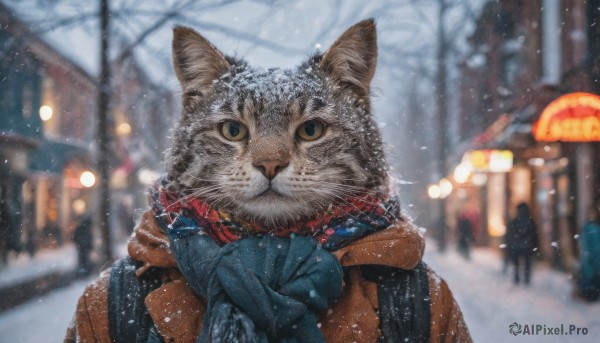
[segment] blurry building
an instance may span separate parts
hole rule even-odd
[[[27,26],[17,19],[5,8],[0,7],[0,70],[2,89],[0,96],[0,159],[5,162],[0,164],[2,200],[7,202],[12,214],[11,226],[2,228],[3,234],[11,237],[13,243],[4,250],[26,251],[33,255],[37,249],[59,246],[69,240],[75,209],[93,201],[92,193],[88,188],[93,186],[93,167],[91,157],[91,143],[94,133],[94,101],[96,89],[92,77],[31,32]]]
[[[469,42],[472,51],[461,64],[461,119],[459,126],[463,141],[452,157],[454,165],[468,166],[470,173],[462,182],[455,182],[461,191],[453,195],[477,199],[486,235],[495,243],[499,243],[517,204],[523,201],[531,205],[540,231],[540,254],[558,268],[572,269],[576,256],[577,235],[586,217],[586,212],[593,198],[600,193],[600,134],[543,137],[534,134],[543,112],[554,108],[554,122],[562,121],[555,126],[568,125],[580,127],[582,116],[590,119],[585,123],[600,122],[600,108],[594,109],[588,100],[574,100],[568,105],[561,96],[578,92],[600,94],[600,0],[529,0],[489,1],[484,7]],[[511,155],[513,160],[500,169],[491,156]],[[549,105],[558,99],[561,111]],[[483,162],[483,168],[473,168],[473,163]]]
[[[97,88],[94,72],[81,67],[78,62],[64,56],[59,47],[50,43],[15,16],[14,12],[0,4],[0,200],[8,205],[1,216],[8,216],[12,226],[0,228],[0,240],[12,243],[0,245],[3,257],[10,251],[34,253],[38,248],[53,248],[69,241],[78,213],[95,208],[97,202],[96,159],[97,110],[96,106]],[[111,133],[113,157],[111,161],[114,213],[125,205],[132,211],[145,197],[142,188],[160,171],[160,151],[164,150],[167,124],[175,112],[171,92],[152,83],[131,55],[112,66],[114,70]]]
[[[161,174],[163,152],[169,144],[168,137],[169,132],[179,114],[176,103],[171,90],[155,84],[132,56],[113,64],[113,87],[112,106],[114,134],[113,141],[114,162],[111,180],[111,188],[113,192],[112,212],[113,226],[124,240],[124,234],[128,235],[133,228],[134,209],[146,207],[147,203],[146,193],[147,187]]]

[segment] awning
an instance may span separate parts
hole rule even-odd
[[[90,155],[90,150],[81,145],[58,141],[44,139],[36,150],[31,153],[29,157],[29,167],[31,171],[47,172],[49,173],[62,174],[65,165],[70,161],[74,159],[80,159],[87,160]]]

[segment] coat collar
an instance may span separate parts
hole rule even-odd
[[[192,289],[178,271],[175,259],[169,247],[169,240],[157,222],[152,211],[147,211],[142,217],[128,243],[128,253],[134,259],[144,263],[137,271],[139,276],[152,267],[159,267],[167,269],[171,282],[166,283],[149,294],[145,299],[145,303],[151,316],[161,335],[178,342],[194,342],[200,331],[205,309],[204,300],[200,299],[193,293]],[[393,225],[386,229],[372,234],[349,244],[333,253],[344,267],[364,265],[384,265],[409,270],[414,268],[421,259],[424,251],[425,243],[424,238],[421,233],[409,220],[401,218]],[[377,332],[377,325],[373,324],[373,333]],[[373,311],[367,311],[371,316]]]
[[[419,231],[408,219],[400,218],[397,222],[388,228],[357,240],[338,250],[333,252],[343,266],[368,265],[384,265],[409,270],[414,268],[421,259],[424,252],[425,243],[423,235]],[[147,211],[142,217],[128,243],[128,253],[134,259],[145,263],[138,272],[139,275],[151,267],[177,268],[175,259],[169,247],[169,242],[168,238],[156,221],[153,211]]]

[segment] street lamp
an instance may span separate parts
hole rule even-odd
[[[118,126],[116,131],[119,136],[126,136],[130,134],[132,130],[132,129],[129,123],[125,122],[123,123],[122,123]]]
[[[449,196],[453,189],[453,185],[452,184],[448,179],[444,178],[442,178],[439,182],[440,193],[440,197],[443,199]]]
[[[84,171],[81,175],[80,178],[80,182],[84,187],[89,188],[94,186],[96,180],[95,176],[92,172],[88,171]]]
[[[81,215],[85,212],[86,208],[86,202],[82,199],[76,199],[73,203],[72,205],[73,209],[77,215]]]
[[[462,184],[466,183],[468,180],[470,175],[470,171],[468,166],[464,163],[460,163],[455,169],[453,174],[454,178],[454,179],[457,183]]]
[[[430,184],[428,187],[428,196],[432,199],[436,199],[440,198],[441,194],[441,190],[439,185],[437,184]]]
[[[53,111],[52,107],[47,105],[44,105],[40,107],[39,112],[40,117],[43,121],[47,121],[51,119],[53,115]]]

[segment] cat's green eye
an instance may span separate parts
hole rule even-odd
[[[246,127],[242,124],[234,121],[225,121],[221,126],[221,133],[227,140],[234,141],[239,141],[245,138],[248,132]]]
[[[302,139],[306,141],[311,141],[315,140],[319,138],[324,134],[325,130],[325,125],[321,121],[315,120],[310,120],[300,125],[297,131],[297,135]]]

